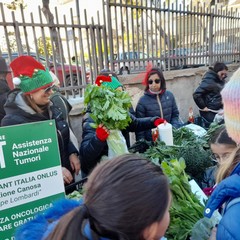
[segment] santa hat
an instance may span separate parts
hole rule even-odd
[[[114,76],[110,74],[108,76],[102,75],[98,75],[95,81],[95,83],[97,86],[101,86],[101,85],[109,88],[113,90],[117,89],[118,87],[122,87],[122,84],[118,81],[117,77]]]
[[[229,81],[230,82],[227,82],[223,89],[221,93],[223,102],[224,110],[224,118],[227,131],[228,135],[238,144],[240,143],[240,94],[240,67],[232,76]]]
[[[49,72],[40,62],[36,61],[33,57],[29,56],[21,56],[13,60],[10,64],[10,66],[14,74],[13,83],[22,90],[25,94],[29,94],[48,87],[52,85],[53,84],[53,80]]]

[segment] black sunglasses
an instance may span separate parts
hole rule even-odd
[[[44,93],[47,93],[55,88],[55,85],[52,85],[44,89]]]
[[[157,84],[159,84],[161,80],[159,79],[154,79],[156,80],[148,80],[148,84],[151,84],[149,85],[153,84],[153,81]]]

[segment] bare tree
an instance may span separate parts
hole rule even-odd
[[[55,26],[54,25],[54,17],[50,10],[49,5],[50,0],[42,0],[43,8],[42,6],[42,11],[47,21],[47,22],[50,26],[50,31],[52,39],[54,44],[53,48],[55,53],[56,60],[60,62],[61,62],[61,53],[63,53],[62,49],[62,45],[60,37],[58,39],[58,32]],[[64,59],[63,55],[62,58],[63,59]]]

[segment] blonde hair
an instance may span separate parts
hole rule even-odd
[[[222,181],[224,179],[229,176],[235,167],[240,161],[240,145],[238,145],[233,151],[230,155],[218,168],[216,176],[216,183],[218,183]]]

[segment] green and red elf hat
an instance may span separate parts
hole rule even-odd
[[[104,86],[109,88],[113,90],[117,89],[118,87],[122,87],[122,85],[114,75],[113,77],[110,73],[108,76],[102,75],[98,75],[95,81],[95,84],[98,86]]]
[[[48,70],[40,63],[30,56],[21,56],[13,60],[10,64],[10,66],[14,74],[13,83],[18,87],[26,94],[30,94],[39,91],[40,89],[44,89],[52,85],[53,85],[53,80]]]

